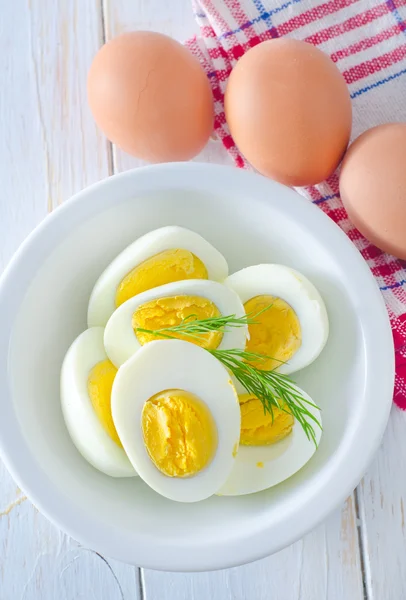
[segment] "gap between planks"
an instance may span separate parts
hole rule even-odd
[[[108,0],[100,0],[100,21],[99,25],[100,33],[100,47],[105,44],[108,38],[107,21],[106,16],[108,13],[106,4]],[[110,141],[106,139],[106,146],[107,158],[108,170],[109,176],[116,174],[116,166],[115,155],[113,145]]]

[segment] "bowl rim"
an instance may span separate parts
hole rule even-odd
[[[391,409],[395,371],[394,347],[389,318],[382,295],[368,266],[356,248],[341,229],[321,210],[293,190],[259,175],[227,166],[201,163],[168,163],[138,168],[108,177],[80,191],[44,219],[23,242],[5,269],[0,279],[0,313],[7,324],[0,345],[0,363],[4,363],[2,380],[7,382],[8,347],[15,307],[13,292],[18,289],[21,275],[30,278],[28,264],[37,256],[56,246],[59,239],[57,231],[65,231],[77,222],[79,213],[93,215],[91,198],[102,188],[118,189],[124,180],[134,180],[146,192],[183,188],[219,193],[222,181],[225,186],[232,183],[259,196],[277,192],[290,195],[289,203],[284,204],[284,212],[291,213],[305,226],[311,223],[313,228],[317,227],[323,241],[340,250],[342,260],[351,263],[357,287],[368,300],[368,310],[361,315],[367,368],[364,397],[368,397],[368,420],[360,418],[350,425],[346,441],[330,461],[328,472],[301,496],[299,509],[295,500],[287,504],[284,519],[276,524],[262,521],[260,527],[238,534],[235,539],[221,540],[214,550],[211,544],[201,545],[156,543],[150,536],[138,534],[131,544],[125,544],[106,527],[102,536],[97,529],[98,522],[81,508],[69,502],[31,455],[14,411],[10,390],[5,389],[0,402],[3,417],[0,424],[0,455],[13,478],[34,504],[53,524],[84,545],[114,559],[151,569],[171,571],[202,571],[222,569],[247,563],[277,552],[302,537],[342,504],[360,481],[383,436]],[[377,338],[381,352],[375,352]]]

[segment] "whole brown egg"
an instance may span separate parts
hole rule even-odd
[[[353,142],[347,152],[342,165],[339,182],[342,201],[352,222],[366,238],[381,249],[398,257],[406,260],[406,123],[390,123],[374,127],[364,132]]]
[[[89,105],[96,121],[108,139],[130,154],[150,162],[174,161],[191,159],[203,149],[213,129],[213,100],[210,85],[205,73],[197,59],[180,43],[165,35],[153,32],[139,31],[121,35],[104,45],[95,57],[89,71],[87,84]]]
[[[259,172],[284,184],[294,186],[312,185],[323,181],[333,172],[339,163],[348,144],[351,129],[352,113],[350,97],[344,78],[330,58],[312,45],[292,39],[284,38],[266,41],[249,50],[237,63],[229,78],[225,96],[225,112],[230,131],[239,150]]]

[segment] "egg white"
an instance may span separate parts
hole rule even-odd
[[[87,384],[89,373],[96,364],[107,359],[103,344],[103,328],[96,327],[86,330],[73,342],[64,359],[61,372],[61,402],[64,419],[71,438],[74,444],[83,457],[98,470],[113,477],[131,477],[136,475],[134,469],[122,448],[115,443],[108,434],[94,411],[87,389]]]
[[[167,226],[150,232],[139,238],[125,249],[111,262],[98,279],[91,293],[88,309],[88,327],[99,326],[105,326],[109,318],[116,308],[115,301],[117,287],[125,276],[134,268],[149,258],[166,250],[177,248],[190,251],[202,261],[208,272],[208,279],[216,281],[222,281],[228,276],[228,265],[221,253],[217,250],[199,234],[184,228],[176,226]]]
[[[296,314],[300,323],[302,340],[300,347],[288,362],[277,368],[280,373],[289,374],[304,368],[313,362],[319,355],[327,342],[329,331],[329,324],[327,312],[324,302],[320,294],[313,284],[304,275],[293,269],[282,265],[272,264],[262,264],[245,268],[229,276],[223,283],[237,292],[243,304],[249,300],[259,295],[272,295],[282,299],[289,304]]]
[[[274,486],[291,477],[303,467],[311,458],[317,449],[313,441],[308,439],[301,425],[295,420],[291,433],[279,442],[266,446],[248,446],[240,445],[234,466],[230,476],[223,487],[219,490],[218,495],[231,496],[250,494],[261,491]],[[321,415],[319,410],[307,404],[308,411],[321,423]],[[321,429],[314,423],[314,429],[318,445],[321,438]],[[312,399],[300,388],[295,386],[298,392],[307,400],[314,403]],[[246,393],[245,389],[236,381],[235,386],[238,394]]]
[[[145,303],[155,299],[183,295],[189,295],[203,297],[213,302],[217,307],[222,315],[234,315],[238,317],[245,317],[244,308],[236,292],[220,283],[206,280],[186,280],[160,286],[137,295],[122,304],[112,315],[106,325],[104,336],[104,345],[108,356],[115,366],[119,367],[142,347],[132,327],[132,316],[136,309]],[[221,341],[217,349],[220,350],[237,348],[244,350],[248,333],[248,326],[243,325],[239,327],[229,327],[224,333]]]
[[[127,454],[134,467],[145,482],[158,493],[174,501],[187,502],[194,502],[202,500],[214,494],[224,485],[232,470],[239,441],[241,420],[238,398],[227,370],[207,351],[197,346],[180,340],[166,340],[149,342],[142,348],[120,368],[113,385],[112,396],[112,415],[119,436]],[[166,476],[158,470],[151,460],[144,444],[141,423],[144,404],[153,396],[167,389],[181,389],[196,395],[200,400],[206,404],[211,413],[217,428],[217,449],[214,457],[208,466],[192,477],[176,478]]]

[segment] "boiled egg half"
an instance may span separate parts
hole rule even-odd
[[[228,276],[228,268],[226,260],[213,246],[197,233],[178,226],[168,226],[150,232],[139,238],[119,254],[102,273],[95,285],[90,297],[88,309],[88,327],[105,326],[109,318],[116,308],[132,297],[145,291],[172,282],[191,279],[208,279],[221,282]]]
[[[219,495],[242,495],[257,492],[274,486],[289,478],[303,467],[310,459],[316,450],[321,437],[321,428],[313,423],[316,445],[312,439],[308,439],[303,429],[290,413],[274,407],[273,414],[265,412],[260,400],[245,390],[239,383],[235,381],[235,386],[238,393],[241,412],[241,432],[239,449],[233,469],[230,476],[225,484],[219,491]],[[320,412],[308,395],[297,386],[294,386],[305,402],[307,409],[321,425],[321,419]]]
[[[105,328],[104,343],[107,354],[114,365],[118,368],[145,344],[153,340],[162,339],[147,331],[161,330],[164,335],[194,343],[208,350],[245,349],[249,326],[242,324],[238,327],[228,327],[223,331],[212,331],[201,334],[195,332],[192,336],[181,333],[164,331],[169,327],[177,326],[186,321],[192,324],[195,319],[208,319],[214,317],[234,315],[238,318],[245,317],[244,307],[236,292],[230,288],[214,281],[200,280],[187,280],[179,282],[171,283],[141,293],[122,304],[111,316]]]
[[[324,347],[328,337],[329,325],[326,307],[318,291],[310,281],[300,273],[288,267],[275,264],[263,264],[245,268],[229,276],[224,283],[236,291],[244,305],[245,311],[255,323],[249,325],[249,336],[246,347],[247,351],[269,357],[265,360],[254,363],[259,369],[270,370],[277,369],[280,373],[289,374],[306,367],[316,359]]]
[[[117,371],[106,355],[103,344],[103,328],[95,327],[85,331],[73,342],[65,357],[61,372],[61,399],[63,416],[70,436],[76,447],[86,460],[100,471],[113,477],[133,477],[136,473],[124,450],[112,418],[111,409],[111,390]]]
[[[226,369],[207,351],[193,344],[180,340],[153,341],[144,346],[120,368],[113,384],[112,397],[112,413],[115,426],[128,457],[141,478],[158,493],[172,500],[186,502],[200,501],[214,494],[224,485],[232,472],[239,445],[241,417],[237,394]]]

